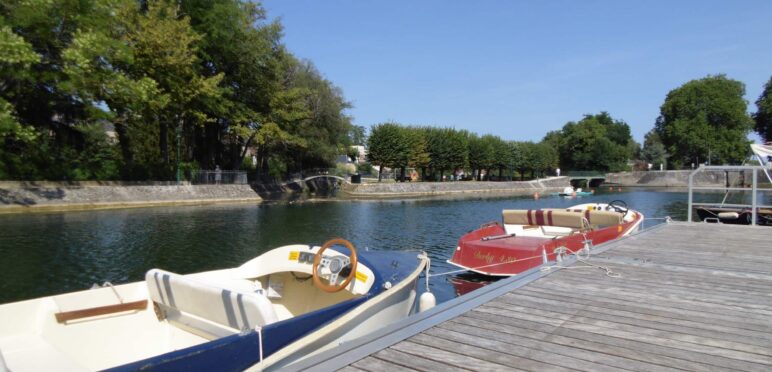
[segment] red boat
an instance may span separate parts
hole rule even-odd
[[[474,273],[466,273],[451,277],[447,279],[453,286],[457,297],[488,285],[502,278],[498,277],[485,276]]]
[[[513,210],[503,210],[502,223],[493,222],[482,225],[479,229],[462,236],[452,257],[447,262],[458,267],[488,276],[509,276],[518,274],[547,262],[556,260],[556,255],[562,252],[571,253],[631,234],[639,228],[644,218],[640,212],[628,208],[624,201],[616,200],[609,203],[595,203],[581,204],[565,209]]]

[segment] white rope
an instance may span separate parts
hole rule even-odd
[[[451,275],[452,274],[466,272],[470,270],[475,270],[499,265],[510,264],[516,262],[533,259],[542,257],[541,255],[526,258],[522,258],[511,261],[507,261],[491,264],[475,267],[444,272],[433,274],[426,274],[432,277],[438,276]]]
[[[430,274],[431,260],[426,252],[422,252],[422,254],[418,257],[426,260],[425,276],[426,286],[426,292],[430,292]]]
[[[569,252],[575,256],[578,262],[579,262],[584,264],[588,266],[563,266],[559,264],[554,265],[550,266],[545,266],[540,269],[543,273],[555,269],[557,270],[566,269],[597,268],[605,271],[606,276],[613,278],[620,278],[621,274],[613,271],[610,267],[606,266],[598,265],[588,262],[588,260],[591,255],[590,251],[586,249],[581,249],[579,253],[575,252],[570,249],[566,247],[559,247],[554,251],[563,250]],[[586,257],[582,257],[580,252],[585,250],[586,254]]]

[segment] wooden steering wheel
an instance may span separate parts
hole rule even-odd
[[[313,281],[316,287],[326,292],[332,293],[339,292],[349,285],[356,275],[357,263],[358,263],[356,250],[352,243],[345,239],[341,238],[333,238],[323,244],[315,256],[312,269]],[[324,250],[334,245],[342,245],[350,250],[350,257],[343,256],[323,257]],[[349,264],[351,265],[350,273],[346,279],[338,285],[334,285],[338,278],[339,273]],[[320,269],[327,268],[330,273],[327,279],[329,284],[322,283],[320,276]]]

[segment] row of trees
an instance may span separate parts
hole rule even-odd
[[[31,0],[0,3],[0,179],[171,179],[178,162],[185,168],[234,169],[255,167],[262,172],[280,174],[292,169],[327,166],[350,142],[351,121],[344,111],[349,107],[340,90],[322,76],[310,62],[299,60],[286,50],[281,41],[282,27],[278,22],[268,22],[263,7],[247,0]],[[256,165],[247,153],[247,149],[255,149]]]
[[[757,113],[748,115],[748,103],[744,100],[745,84],[722,75],[716,75],[690,81],[668,93],[654,127],[645,137],[643,147],[633,140],[629,125],[605,112],[589,115],[576,122],[568,122],[560,130],[547,133],[540,143],[508,141],[492,135],[479,136],[468,131],[441,128],[401,126],[395,123],[386,123],[375,126],[369,139],[369,159],[375,165],[397,168],[413,167],[423,169],[422,174],[431,180],[438,171],[441,179],[444,172],[465,169],[480,178],[481,170],[489,176],[496,169],[501,177],[503,170],[538,173],[560,167],[567,170],[618,171],[629,169],[631,162],[640,166],[662,164],[671,169],[687,168],[701,163],[724,164],[740,164],[749,156],[748,135],[754,129],[767,141],[772,140],[772,77],[757,101]]]
[[[464,169],[466,175],[482,180],[484,173],[487,180],[497,171],[499,180],[514,176],[514,170],[518,171],[522,178],[528,171],[533,176],[557,167],[558,155],[554,148],[545,143],[506,141],[497,136],[489,135],[480,136],[468,131],[449,128],[406,126],[395,123],[382,123],[372,127],[368,142],[368,160],[374,165],[380,166],[379,181],[384,167],[400,169],[400,178],[404,179],[406,168],[421,169],[420,175],[426,180],[442,180],[446,174],[457,174]]]

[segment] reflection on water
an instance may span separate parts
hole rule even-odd
[[[605,202],[619,198],[648,217],[671,216],[675,219],[685,220],[687,193],[646,190],[631,190],[622,192],[605,193],[573,200],[551,197],[534,200],[529,197],[511,197],[444,200],[331,201],[294,204],[209,206],[163,208],[0,216],[0,303],[89,288],[93,283],[108,281],[119,283],[142,280],[147,269],[155,267],[181,273],[195,272],[236,266],[271,248],[292,243],[320,244],[331,237],[343,237],[352,241],[360,250],[426,250],[432,259],[432,270],[437,273],[456,270],[444,261],[452,254],[459,236],[488,221],[499,220],[502,208],[529,209],[552,207],[566,207],[583,202]],[[431,286],[440,302],[456,296],[448,277],[434,277]],[[644,222],[646,227],[662,222],[661,218]]]

